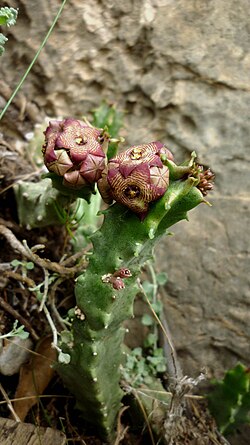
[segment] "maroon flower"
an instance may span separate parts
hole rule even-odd
[[[82,121],[71,118],[68,118],[61,121],[57,120],[51,121],[45,132],[45,144],[43,148],[44,160],[45,164],[49,171],[53,172],[60,176],[63,176],[63,183],[69,187],[80,188],[88,184],[96,182],[100,179],[103,170],[105,166],[105,154],[103,150],[103,144],[107,142],[107,138],[103,140],[103,131],[87,125]]]
[[[98,182],[98,188],[105,202],[111,203],[113,199],[129,208],[134,212],[138,214],[141,219],[145,217],[148,210],[149,203],[158,199],[165,193],[169,183],[169,172],[168,167],[164,166],[160,158],[161,154],[165,154],[169,159],[173,160],[173,155],[161,142],[152,142],[152,143],[136,146],[130,148],[109,161],[107,168],[103,173],[102,177]]]

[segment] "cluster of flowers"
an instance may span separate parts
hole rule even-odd
[[[63,177],[63,185],[74,188],[81,188],[89,184],[95,183],[100,179],[105,166],[105,154],[103,148],[104,141],[100,130],[89,126],[79,120],[69,118],[60,121],[58,120],[51,121],[45,132],[45,143],[43,147],[44,162],[49,171],[53,172]]]
[[[173,154],[159,141],[131,147],[107,162],[106,154],[110,136],[105,131],[93,127],[82,121],[71,118],[51,121],[45,132],[45,143],[43,147],[44,162],[49,171],[63,177],[63,184],[68,187],[75,188],[80,188],[97,182],[98,188],[105,202],[111,204],[113,200],[126,206],[142,219],[147,215],[149,204],[163,196],[169,186],[169,169],[162,163],[161,155],[173,162]]]

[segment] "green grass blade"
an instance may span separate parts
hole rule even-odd
[[[9,106],[16,95],[22,86],[27,77],[36,61],[40,54],[40,53],[46,44],[58,20],[60,16],[67,1],[68,0],[63,0],[62,4],[51,26],[46,35],[39,48],[37,52],[21,80],[12,94],[10,98],[7,102],[5,106],[0,115],[0,120],[2,119]]]

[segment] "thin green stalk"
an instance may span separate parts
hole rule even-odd
[[[0,120],[2,119],[9,106],[16,95],[22,86],[27,77],[36,61],[40,54],[40,53],[47,42],[59,18],[67,1],[68,0],[63,0],[62,4],[50,28],[45,37],[38,50],[36,54],[25,73],[22,78],[21,80],[12,94],[10,98],[7,102],[5,106],[0,115]]]

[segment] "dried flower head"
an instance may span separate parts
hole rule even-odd
[[[61,121],[57,120],[51,121],[45,132],[45,143],[43,147],[44,162],[49,171],[53,172],[60,176],[63,176],[63,184],[74,188],[80,188],[84,186],[98,181],[105,166],[105,154],[103,150],[104,138],[101,130],[92,127],[79,120],[68,118]]]
[[[200,171],[199,176],[199,183],[197,186],[203,195],[204,196],[206,196],[207,195],[209,191],[213,189],[213,184],[215,176],[213,172],[209,168],[203,171],[203,166],[199,166]]]
[[[161,142],[153,142],[152,143],[136,146],[130,148],[109,161],[107,168],[98,182],[98,188],[105,202],[111,203],[113,199],[129,208],[134,212],[142,219],[145,217],[148,210],[149,203],[158,199],[165,193],[169,183],[169,173],[168,168],[164,166],[160,158],[161,154],[165,154],[169,159],[173,160],[173,155]]]

